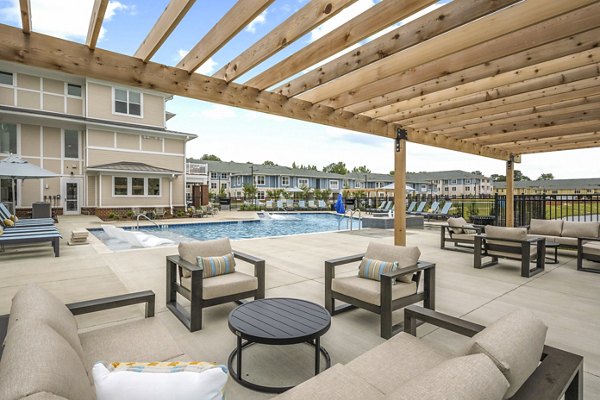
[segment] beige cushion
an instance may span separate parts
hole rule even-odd
[[[83,351],[79,340],[77,323],[73,315],[62,301],[46,290],[36,285],[31,284],[20,289],[13,298],[10,312],[9,323],[9,331],[22,322],[27,321],[37,321],[45,323],[53,329],[67,341],[83,361]]]
[[[484,353],[491,358],[510,383],[510,387],[504,398],[512,397],[516,392],[529,377],[539,364],[543,349],[547,330],[547,326],[529,311],[523,309],[511,313],[498,320],[471,338],[470,354]]]
[[[450,227],[450,231],[455,234],[458,233],[464,233],[462,227],[467,224],[467,222],[464,218],[460,217],[451,217],[449,218],[448,218],[447,222]]]
[[[337,364],[332,367],[295,387],[273,398],[272,400],[365,400],[379,400],[384,398],[383,394],[364,380],[360,374],[356,374],[350,371],[341,364]]]
[[[69,399],[86,400],[94,400],[94,394],[81,359],[65,338],[43,322],[29,320],[23,321],[12,328],[6,339],[6,343],[0,364],[0,399],[7,400],[16,400],[40,392],[49,393]]]
[[[588,254],[600,256],[600,242],[588,242],[587,244],[583,244],[583,252],[584,254]]]
[[[520,240],[522,241],[527,239],[527,232],[526,228],[514,228],[500,227],[488,225],[485,227],[485,231],[487,238],[487,242],[491,244],[514,247],[521,247],[520,243],[495,240],[491,240],[492,238],[497,239],[501,239]]]
[[[531,219],[529,233],[532,234],[537,235],[560,236],[563,228],[563,220],[551,220]]]
[[[244,273],[235,271],[237,272],[216,276],[211,278],[203,279],[203,289],[202,298],[205,300],[241,293],[258,289],[258,280],[256,277],[248,275]],[[181,281],[182,286],[191,291],[191,278],[182,278]]]
[[[416,376],[391,394],[385,397],[386,400],[436,400],[445,399],[468,400],[501,400],[509,386],[508,382],[489,357],[481,354],[453,358],[444,362],[425,372]]]
[[[473,232],[472,234],[468,233],[455,233],[452,235],[452,239],[457,240],[472,242],[474,242],[474,239],[475,235]]]
[[[565,221],[563,227],[561,236],[566,237],[572,237],[576,238],[581,237],[589,237],[598,238],[600,234],[600,222],[577,222]]]
[[[180,242],[178,246],[178,252],[180,257],[184,260],[197,266],[197,257],[223,256],[232,252],[230,242],[228,238],[222,238],[220,239],[201,241],[196,241]],[[184,269],[182,271],[183,277],[187,277],[192,276],[190,272]]]
[[[383,343],[357,357],[346,365],[347,369],[360,376],[380,391],[386,394],[391,393],[404,383],[450,358],[450,356],[429,346],[419,339],[409,334],[401,332]]]
[[[32,395],[27,396],[22,398],[22,400],[70,400],[61,396],[57,396],[51,393],[45,392],[39,392]]]
[[[336,278],[332,280],[332,287],[333,291],[340,293],[365,302],[379,306],[380,305],[380,292],[381,282],[373,280],[361,278],[357,276],[352,276],[348,277]],[[416,293],[417,287],[415,282],[407,283],[399,282],[392,286],[392,300],[394,300],[411,295]]]
[[[370,242],[365,253],[364,257],[371,259],[398,263],[398,269],[412,266],[417,264],[420,256],[420,251],[418,247],[412,246],[398,246],[378,243],[376,242]],[[402,282],[409,283],[412,281],[412,275],[406,275],[398,278],[397,280]]]
[[[568,246],[575,247],[578,245],[578,239],[575,237],[556,237],[553,239],[548,239],[559,244]]]
[[[91,371],[95,362],[134,361],[144,362],[157,361],[168,361],[181,355],[181,351],[171,335],[157,317],[152,317],[87,332],[81,334],[81,341],[84,351],[85,368],[91,379]]]

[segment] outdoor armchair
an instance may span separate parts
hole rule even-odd
[[[355,308],[362,308],[380,315],[380,334],[382,338],[388,339],[401,330],[401,326],[392,324],[392,312],[413,303],[423,301],[425,307],[435,309],[435,264],[418,260],[420,253],[417,247],[404,247],[370,242],[365,253],[342,258],[325,261],[325,308],[333,315]],[[395,261],[399,263],[398,268],[394,271],[382,273],[379,281],[356,276],[336,277],[336,267],[354,262],[361,261],[363,258],[391,262]],[[335,299],[349,304],[335,308]],[[424,273],[423,290],[419,291],[420,278]]]
[[[583,260],[588,260],[593,262],[600,263],[600,238],[582,237],[578,238],[577,257],[577,270],[582,271],[600,273],[600,267],[583,267]]]
[[[179,255],[167,256],[166,261],[167,274],[166,289],[167,294],[166,305],[169,310],[192,332],[202,329],[202,313],[204,308],[219,304],[231,302],[239,302],[247,298],[262,299],[265,295],[265,261],[253,256],[232,250],[228,237],[216,240],[185,242],[179,243]],[[215,257],[224,256],[232,253],[234,258],[244,261],[252,265],[254,269],[253,276],[237,271],[210,277],[204,277],[204,268],[198,265],[196,257]],[[190,309],[189,313],[178,301],[177,294],[181,295],[190,302]]]
[[[440,234],[441,232],[440,245],[441,249],[460,251],[469,251],[473,250],[476,235],[482,233],[484,226],[478,225],[468,224],[464,218],[460,217],[450,217],[447,221],[447,225],[441,225]],[[446,242],[450,242],[455,245],[451,248],[446,247]]]
[[[527,237],[527,228],[511,228],[491,226],[485,226],[485,234],[481,234],[475,235],[474,258],[474,268],[479,269],[484,268],[498,264],[498,258],[518,260],[521,261],[521,276],[528,278],[544,271],[545,263],[545,238]],[[491,261],[484,263],[482,261],[483,257],[491,257]],[[535,266],[533,269],[529,266],[531,262],[535,262]]]

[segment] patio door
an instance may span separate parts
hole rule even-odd
[[[81,197],[82,199],[81,191],[83,186],[82,183],[83,183],[82,179],[64,179],[63,182],[63,215],[69,215],[80,214],[81,208]]]

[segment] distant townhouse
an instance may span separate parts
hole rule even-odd
[[[0,63],[0,159],[13,152],[32,163],[61,175],[57,178],[19,181],[15,199],[10,189],[11,182],[7,179],[0,179],[0,200],[16,204],[17,210],[26,211],[35,202],[50,201],[59,206],[64,214],[92,213],[103,216],[113,213],[122,214],[134,208],[176,208],[185,206],[186,143],[197,135],[166,130],[166,120],[174,114],[165,112],[165,104],[171,97],[165,94],[54,72],[8,63]]]
[[[443,171],[407,173],[407,184],[415,189],[417,193],[452,197],[463,196],[471,196],[490,195],[494,192],[491,183],[491,179],[482,175],[459,170],[452,170],[450,171]]]
[[[575,194],[600,194],[600,178],[587,178],[585,179],[561,179],[547,180],[525,181],[518,181],[514,182],[514,193],[531,195],[542,194],[570,195]],[[506,182],[493,182],[494,192],[502,195],[506,195]]]

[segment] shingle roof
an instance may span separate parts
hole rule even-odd
[[[91,170],[111,170],[123,172],[140,172],[153,173],[176,174],[181,174],[181,172],[179,171],[172,170],[148,165],[148,164],[136,162],[129,162],[123,161],[120,162],[91,166],[86,169]]]
[[[547,180],[525,181],[518,181],[514,182],[514,187],[518,189],[531,188],[531,189],[552,190],[579,189],[600,189],[600,178],[582,178],[578,179],[561,179]],[[506,182],[493,182],[492,185],[496,188],[502,189],[506,188]]]

